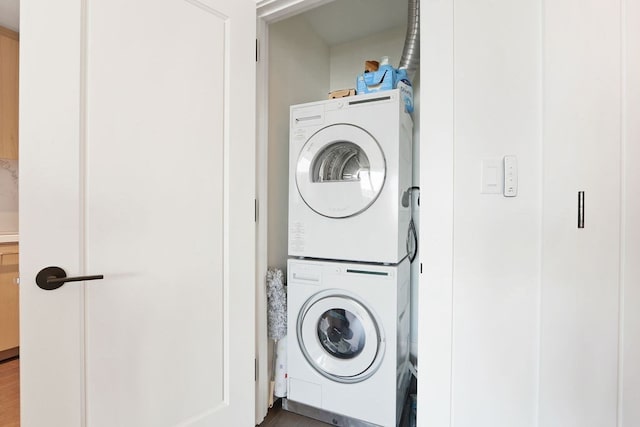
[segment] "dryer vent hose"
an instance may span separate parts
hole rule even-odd
[[[420,16],[419,12],[420,0],[409,0],[408,5],[408,18],[407,29],[403,51],[398,69],[406,69],[409,79],[412,80],[419,65],[420,47]]]

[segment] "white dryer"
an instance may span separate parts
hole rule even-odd
[[[410,378],[408,366],[409,344],[409,263],[407,259],[397,265],[389,266],[326,261],[288,260],[288,323],[290,331],[288,345],[288,395],[285,408],[338,425],[365,425],[396,426],[399,422]],[[346,421],[340,421],[341,417],[346,417]]]
[[[408,191],[411,185],[412,167],[412,118],[406,113],[398,90],[291,106],[290,113],[289,235],[287,253],[291,256],[395,264],[407,256],[407,241],[410,218],[410,207]]]

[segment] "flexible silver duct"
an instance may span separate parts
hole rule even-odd
[[[402,55],[398,69],[406,69],[410,80],[412,80],[419,64],[420,48],[420,33],[419,10],[419,0],[409,0],[408,5],[408,19],[406,37]]]

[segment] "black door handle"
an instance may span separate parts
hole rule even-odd
[[[62,286],[64,283],[69,282],[96,280],[103,279],[104,275],[95,275],[71,277],[67,277],[66,273],[61,267],[51,266],[43,269],[36,275],[36,284],[41,288],[45,290],[54,290]]]

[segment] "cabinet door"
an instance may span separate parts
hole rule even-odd
[[[616,425],[617,413],[620,265],[620,244],[621,78],[620,3],[603,0],[584,2],[577,0],[558,0],[544,3],[543,76],[543,190],[540,358],[540,427],[595,427]],[[578,228],[578,194],[584,192],[584,228]]]
[[[19,344],[19,337],[18,286],[17,282],[18,274],[18,244],[4,244],[0,246],[0,359],[16,355]]]
[[[18,34],[10,30],[0,27],[0,158],[18,159],[18,57],[19,49]]]

